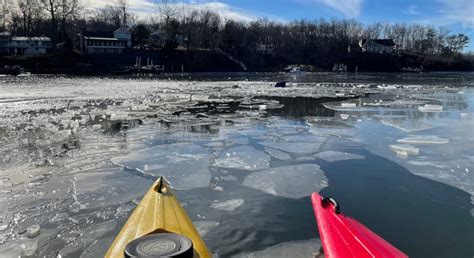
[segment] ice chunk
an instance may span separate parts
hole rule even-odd
[[[229,200],[221,202],[215,202],[210,205],[211,208],[227,211],[232,211],[244,204],[244,199],[231,199],[233,200]]]
[[[300,164],[302,165],[284,166],[275,168],[271,168],[258,172],[256,172],[246,176],[244,180],[243,185],[265,192],[269,194],[291,198],[300,198],[308,196],[313,192],[318,191],[327,186],[327,179],[320,167],[314,164]]]
[[[419,149],[413,146],[405,144],[392,144],[394,145],[390,145],[390,148],[398,154],[402,155],[403,156],[414,155],[418,155],[419,153]]]
[[[224,191],[224,188],[220,186],[216,186],[212,189],[215,191],[220,191],[220,192]]]
[[[416,136],[411,136],[401,139],[397,140],[397,142],[407,144],[444,144],[449,143],[449,140],[437,136],[429,135],[414,135]]]
[[[440,164],[438,164],[433,161],[424,161],[412,160],[414,161],[410,161],[407,163],[417,166],[430,166],[435,167],[441,169],[447,169],[448,167],[448,166]]]
[[[330,109],[336,111],[359,111],[364,110],[363,108],[359,107],[357,107],[357,103],[353,103],[345,102],[339,104],[338,102],[333,102],[331,103],[330,102],[322,104],[325,108]]]
[[[210,231],[214,230],[218,227],[219,227],[221,223],[217,221],[196,221],[194,222],[193,222],[196,227],[196,228],[201,236],[201,237],[205,237]]]
[[[28,238],[34,238],[38,236],[38,234],[39,236],[41,232],[40,230],[40,226],[38,225],[34,225],[30,226],[27,230],[26,235]]]
[[[323,143],[317,142],[290,142],[278,141],[280,142],[264,141],[266,142],[261,142],[261,144],[267,147],[269,147],[281,150],[287,152],[298,154],[309,154],[313,153],[318,152],[322,144]]]
[[[250,253],[246,253],[234,256],[234,258],[270,258],[283,257],[300,258],[304,258],[313,257],[313,253],[314,254],[318,253],[321,247],[321,243],[319,239],[312,239],[304,241],[295,241],[282,243],[275,246],[269,247],[263,250]]]
[[[269,156],[263,152],[259,151],[252,147],[248,146],[238,146],[240,147],[235,147],[223,152],[215,161],[215,167],[230,168],[239,169],[252,171],[261,169],[268,168],[270,163],[270,156]]]
[[[419,131],[430,129],[432,128],[432,126],[428,124],[422,122],[410,120],[406,120],[388,119],[382,119],[382,124],[396,128],[406,132],[410,132]]]
[[[357,104],[355,103],[341,103],[341,107],[346,108],[353,108],[357,107]]]
[[[265,148],[265,151],[271,155],[273,157],[282,160],[290,160],[292,159],[290,155],[282,151],[276,149],[270,148]]]
[[[418,109],[419,111],[424,112],[439,112],[443,111],[443,106],[439,105],[431,104],[426,104],[423,106],[419,106]]]
[[[359,155],[355,154],[348,153],[336,151],[323,151],[313,156],[322,159],[329,162],[341,161],[355,159],[364,159],[364,156]]]

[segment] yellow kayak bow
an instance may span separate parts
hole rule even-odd
[[[160,255],[170,257],[212,258],[210,253],[195,227],[183,208],[171,191],[170,186],[162,176],[153,185],[145,195],[119,233],[104,257],[111,258],[134,257],[143,257],[131,255],[129,249],[140,245],[146,249],[160,249],[165,252]],[[191,256],[166,255],[166,251],[172,253],[181,246],[181,248],[192,247]],[[147,243],[149,238],[155,238],[157,243]],[[151,256],[145,252],[144,257]],[[171,240],[168,238],[171,234]],[[145,243],[140,243],[140,240]],[[188,246],[188,241],[191,246]]]

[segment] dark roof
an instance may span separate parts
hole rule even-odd
[[[107,38],[114,38],[114,32],[112,31],[86,31],[82,34],[86,37],[90,37]]]
[[[378,44],[391,47],[396,45],[392,39],[370,39],[368,40],[363,40],[363,45],[364,45],[369,42],[377,43]]]

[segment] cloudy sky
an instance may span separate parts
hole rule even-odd
[[[436,26],[448,26],[453,32],[466,34],[472,39],[467,51],[474,51],[474,0],[221,0],[217,1],[197,0],[186,0],[177,2],[198,6],[217,11],[222,15],[237,20],[249,21],[265,17],[269,19],[285,22],[297,19],[340,18],[354,18],[364,23],[379,22],[397,22],[430,24]],[[153,3],[161,0],[128,0],[131,7],[134,11],[143,15],[155,12]],[[103,0],[87,0],[90,8],[100,8],[111,2]]]

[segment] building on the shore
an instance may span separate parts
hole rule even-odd
[[[83,31],[80,36],[80,46],[79,48],[81,52],[92,54],[120,54],[124,52],[132,47],[132,40],[131,33],[126,27],[121,27],[114,31]]]
[[[365,40],[367,39],[361,39],[359,42],[359,46],[362,50],[362,52],[367,52],[383,54],[385,53],[392,54],[395,50],[395,44],[393,40],[391,39],[371,39]]]
[[[153,47],[157,47],[162,48],[166,46],[166,44],[175,44],[177,48],[178,47],[185,47],[187,42],[188,42],[188,38],[181,34],[169,34],[165,32],[165,31],[161,29],[158,29],[151,33],[149,37],[149,41]]]
[[[347,49],[348,53],[360,53],[362,52],[362,48],[360,47],[358,43],[356,44],[349,44]]]
[[[7,32],[0,32],[0,54],[11,55],[40,55],[50,53],[52,48],[51,39],[48,37],[13,37]]]
[[[257,44],[256,48],[256,52],[262,54],[273,54],[274,52],[274,46],[270,44]]]
[[[149,35],[149,41],[153,43],[153,45],[162,47],[163,46],[164,46],[166,42],[166,38],[165,33],[163,30],[157,29],[159,30],[156,30]]]

